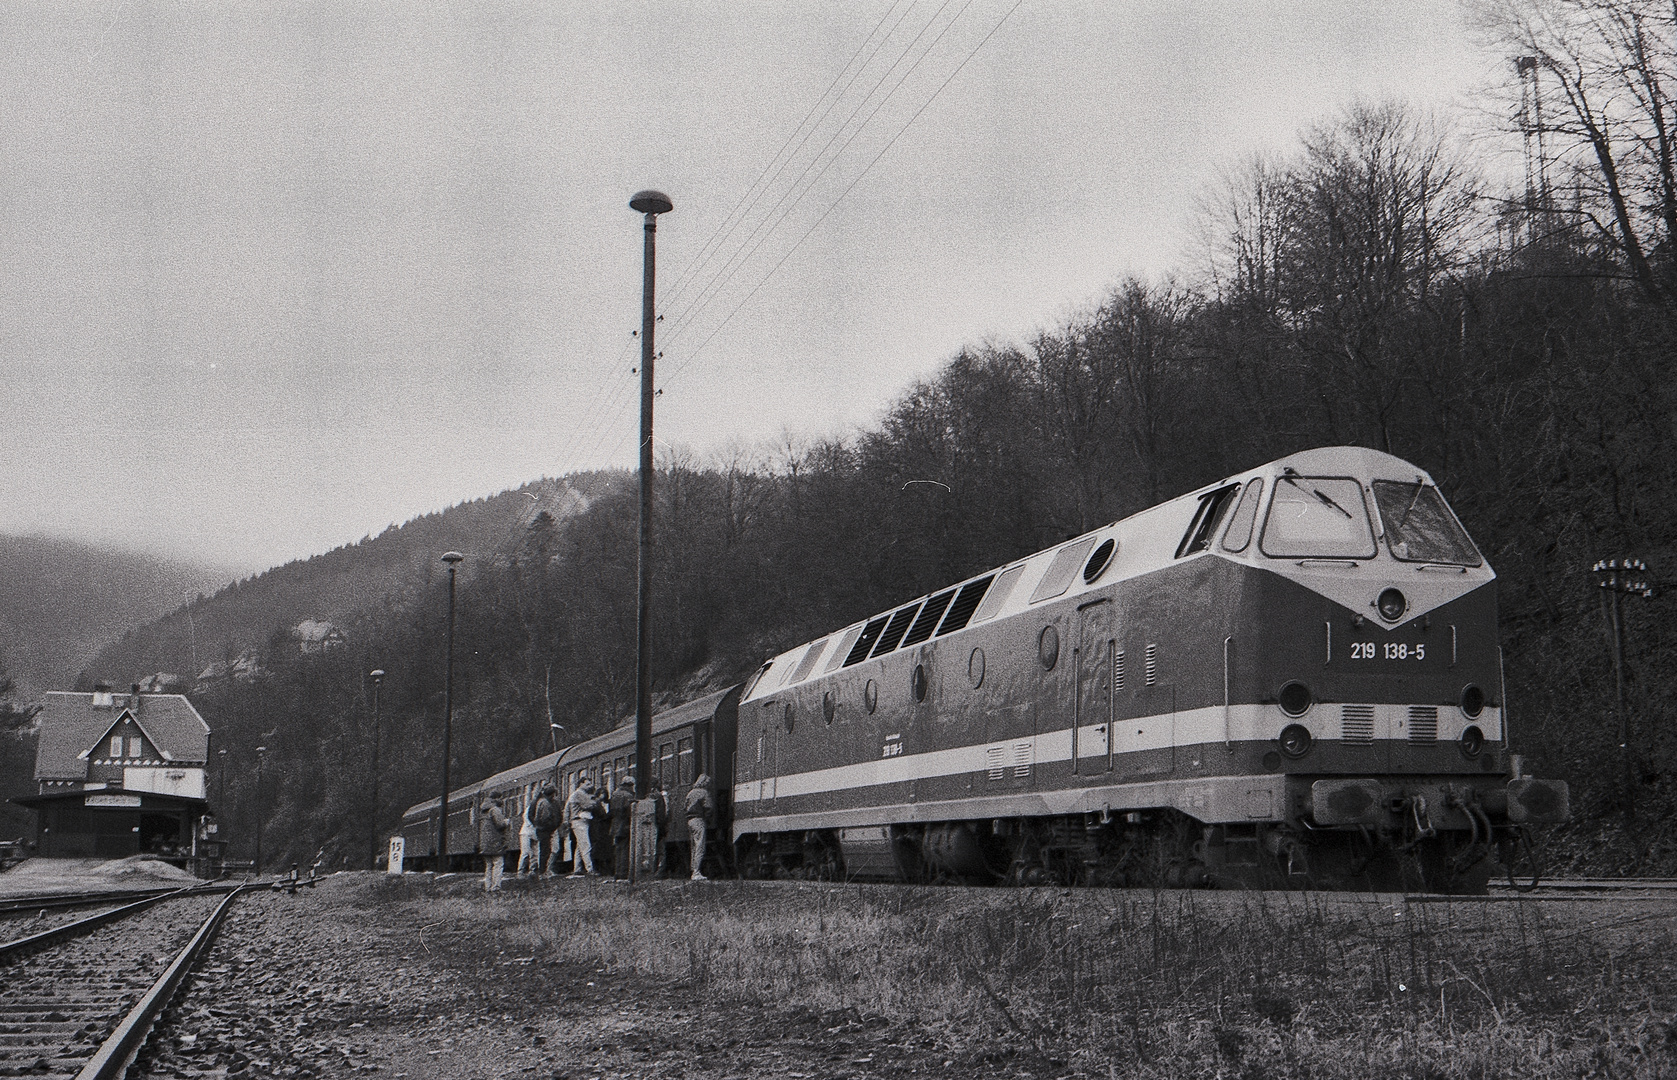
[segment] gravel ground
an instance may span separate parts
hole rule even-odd
[[[475,925],[414,925],[425,903],[373,899],[365,873],[336,875],[294,896],[265,892],[238,899],[200,973],[160,1023],[129,1075],[135,1078],[214,1077],[333,1077],[358,1075],[459,1080],[482,1078],[761,1077],[1056,1076],[1057,1061],[955,1058],[879,1018],[786,1007],[762,1008],[695,1001],[688,987],[575,964],[537,964],[513,954]],[[618,889],[609,881],[535,885],[550,892],[559,918],[566,889]],[[472,896],[489,904],[469,879],[439,880],[438,894]],[[651,888],[689,888],[671,881]]]
[[[587,910],[619,910],[621,884],[604,881],[509,882],[505,896],[485,897],[474,877],[344,873],[292,895],[262,891],[237,900],[204,966],[155,1031],[130,1077],[230,1077],[567,1078],[905,1078],[931,1076],[1046,1080],[1132,1074],[1105,1063],[1124,1056],[1111,1047],[1010,1034],[1002,1025],[1029,1003],[993,995],[995,1007],[967,1026],[918,1026],[886,1008],[869,1013],[801,1007],[768,985],[741,984],[731,1000],[705,999],[689,977],[648,976],[645,971],[690,971],[686,956],[651,965],[574,934],[581,948],[536,959],[515,931],[533,917],[562,934]],[[1184,1049],[1155,1060],[1146,1076],[1347,1076],[1392,1076],[1574,1075],[1598,1042],[1599,1075],[1672,1075],[1677,1066],[1677,1013],[1669,1006],[1675,975],[1667,948],[1677,924],[1677,903],[1403,906],[1401,898],[1319,899],[1213,894],[1153,897],[1092,893],[922,892],[904,895],[903,906],[958,925],[988,909],[1052,907],[1047,920],[1075,930],[1088,912],[1170,912],[1191,900],[1207,933],[1247,910],[1305,929],[1350,909],[1360,921],[1353,951],[1377,928],[1424,920],[1433,928],[1393,939],[1385,963],[1432,963],[1449,981],[1452,1006],[1441,1029],[1425,1008],[1393,1004],[1374,986],[1368,1002],[1348,1004],[1365,1038],[1338,1032],[1304,987],[1291,987],[1286,1016],[1259,990],[1180,1003],[1184,1023],[1157,1034],[1156,1044]],[[648,940],[683,942],[688,912],[749,903],[765,921],[811,911],[820,890],[669,881],[642,885],[622,925]],[[1458,933],[1486,933],[1511,919],[1538,944],[1499,957],[1540,987],[1579,982],[1554,1018],[1520,1011],[1544,1004],[1540,995],[1517,1005],[1470,964]],[[827,912],[856,934],[880,903],[873,893],[835,889]],[[1429,941],[1450,950],[1434,961],[1402,952]],[[1489,986],[1500,1003],[1459,1016]],[[580,954],[612,956],[611,964],[557,959]],[[1123,932],[1156,935],[1156,917]],[[1556,1024],[1569,1029],[1550,1042],[1545,1030]],[[914,912],[890,925],[918,926]]]

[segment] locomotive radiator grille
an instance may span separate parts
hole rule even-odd
[[[1013,771],[1015,777],[1027,777],[1031,774],[1032,754],[1032,742],[1016,742],[1013,747]]]
[[[1436,706],[1411,706],[1408,713],[1409,719],[1409,741],[1414,742],[1431,742],[1437,740],[1438,720],[1438,710]]]
[[[1144,654],[1144,670],[1145,684],[1149,686],[1156,685],[1158,669],[1157,656],[1157,645],[1151,643],[1146,646]]]
[[[994,781],[1002,779],[1005,773],[1006,765],[1006,747],[992,746],[986,749],[987,767],[987,776],[989,780]]]
[[[1341,738],[1348,743],[1372,743],[1374,739],[1374,705],[1354,705],[1348,704],[1341,707]]]

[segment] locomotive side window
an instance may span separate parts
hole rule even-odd
[[[1232,552],[1243,552],[1250,544],[1255,525],[1258,507],[1262,496],[1264,483],[1261,478],[1249,481],[1232,516],[1222,544],[1224,550]]]
[[[1376,555],[1375,542],[1361,485],[1349,478],[1306,477],[1287,475],[1277,482],[1261,535],[1260,548],[1268,557],[1366,559]]]
[[[1443,563],[1470,566],[1481,566],[1482,558],[1436,488],[1422,483],[1375,480],[1372,485],[1388,544],[1393,556],[1402,561]]]
[[[937,632],[939,637],[960,630],[967,625],[994,579],[992,575],[968,583],[962,587],[954,602],[952,603]]]
[[[1235,485],[1229,485],[1202,496],[1199,507],[1176,552],[1175,558],[1180,558],[1203,551],[1209,550],[1213,536],[1239,487]]]
[[[789,681],[794,684],[807,678],[817,662],[828,640],[824,638],[811,646]]]
[[[972,617],[971,623],[982,622],[994,616],[1009,597],[1015,585],[1024,572],[1024,563],[1005,570],[997,579]]]
[[[1062,595],[1067,589],[1094,543],[1093,537],[1065,546],[1059,550],[1042,578],[1031,594],[1029,602],[1035,603]]]
[[[837,644],[823,669],[823,673],[830,673],[842,663],[848,656],[853,646],[863,630],[862,625],[850,629]]]
[[[870,651],[884,630],[888,620],[888,616],[881,616],[868,622],[849,653],[844,663],[847,668],[867,658]]]

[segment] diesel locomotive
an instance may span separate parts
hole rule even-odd
[[[1493,573],[1429,476],[1401,459],[1365,448],[1335,447],[1295,453],[896,607],[770,658],[743,685],[660,715],[661,731],[691,730],[694,769],[660,774],[675,792],[700,769],[718,778],[726,868],[750,876],[1175,886],[1300,887],[1483,891],[1494,866],[1534,868],[1524,827],[1567,820],[1566,783],[1527,776],[1508,746]],[[633,765],[633,725],[527,765],[566,790],[583,774],[607,783]],[[460,792],[461,826],[494,778]]]

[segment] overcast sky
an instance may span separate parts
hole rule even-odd
[[[1332,0],[1256,3],[867,0],[828,2],[181,3],[0,1],[0,360],[10,460],[0,475],[0,531],[86,538],[182,554],[249,571],[324,551],[418,514],[573,469],[634,462],[642,230],[628,196],[656,186],[676,202],[659,226],[659,438],[707,454],[732,441],[840,432],[871,424],[893,397],[967,343],[1025,340],[1127,276],[1190,271],[1193,197],[1248,154],[1290,148],[1298,132],[1359,96],[1395,96],[1445,111],[1497,77],[1506,60],[1473,48],[1453,2]]]

